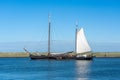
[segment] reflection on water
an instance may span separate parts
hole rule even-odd
[[[76,63],[76,72],[77,80],[89,80],[90,69],[91,61],[85,61],[77,60]]]
[[[55,80],[53,79],[57,80],[55,79],[60,80],[89,80],[90,73],[91,69],[90,70],[91,62],[91,61],[76,60],[69,60],[71,61],[67,60],[69,61],[65,60],[67,61],[53,61],[47,62],[47,65],[46,76],[45,76],[47,80]]]

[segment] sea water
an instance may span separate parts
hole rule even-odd
[[[0,58],[0,80],[119,80],[120,78],[120,58],[94,58],[93,61],[75,60],[59,60],[61,61],[53,60],[31,60],[28,58]]]

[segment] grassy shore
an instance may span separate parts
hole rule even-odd
[[[0,56],[1,58],[4,57],[29,57],[29,54],[24,52],[0,52]]]
[[[4,57],[29,57],[29,54],[24,52],[0,52],[0,56],[1,58]],[[98,57],[120,57],[120,52],[93,52],[93,54],[92,52],[93,56]],[[41,54],[45,54],[46,55],[48,53],[40,53]],[[73,52],[71,55],[74,54]],[[32,53],[35,54],[36,54],[36,53]],[[89,53],[88,52],[88,54],[89,54]],[[37,54],[38,54],[38,53],[37,53]]]
[[[95,52],[94,51],[93,56],[98,57],[120,57],[120,52]]]

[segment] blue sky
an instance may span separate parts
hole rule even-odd
[[[22,51],[22,47],[26,47],[30,49],[28,50],[38,51],[42,48],[40,45],[44,46],[43,45],[42,43],[46,43],[44,45],[46,44],[47,37],[48,21],[48,13],[52,14],[51,15],[52,33],[52,39],[58,41],[55,43],[59,45],[56,46],[63,44],[64,46],[66,50],[72,50],[74,45],[75,25],[76,20],[78,20],[79,26],[79,28],[83,27],[85,31],[86,36],[94,52],[95,51],[120,51],[120,36],[119,38],[120,30],[120,1],[118,0],[0,0],[0,51]],[[69,46],[66,46],[64,45],[68,45]],[[68,47],[71,46],[73,47]]]

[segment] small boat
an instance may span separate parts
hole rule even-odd
[[[76,30],[75,34],[76,32],[75,37],[75,50],[74,54],[72,55],[68,54],[71,53],[72,53],[74,52],[60,53],[51,53],[50,49],[51,45],[50,41],[51,37],[50,35],[51,33],[51,22],[49,18],[48,34],[48,54],[46,55],[35,54],[35,55],[32,54],[25,49],[24,50],[29,53],[30,56],[29,56],[32,60],[41,59],[47,59],[62,60],[74,59],[77,60],[92,60],[93,58],[92,54],[91,56],[89,52],[91,51],[91,49],[84,34],[84,31],[82,27],[79,31],[78,29],[77,25],[78,26],[76,23]]]

